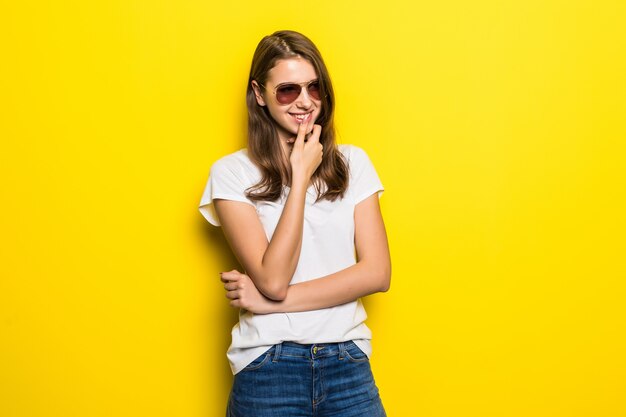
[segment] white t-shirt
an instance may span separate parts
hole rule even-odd
[[[366,153],[360,148],[350,145],[339,145],[339,149],[348,161],[350,174],[348,187],[343,198],[332,202],[324,200],[315,203],[316,193],[313,185],[308,189],[306,197],[301,253],[291,284],[312,280],[337,272],[356,263],[354,235],[354,208],[358,203],[375,193],[382,194],[383,187],[375,170]],[[302,344],[331,343],[353,340],[369,357],[371,353],[371,332],[364,322],[367,316],[360,299],[340,306],[303,312],[257,315],[245,310],[240,310],[239,323],[232,329],[232,343],[227,354],[234,375],[273,345],[286,340]],[[280,200],[273,202],[249,200],[245,194],[246,189],[258,183],[260,176],[259,170],[249,158],[245,148],[218,160],[211,168],[210,175],[200,203],[200,211],[211,224],[219,227],[219,221],[212,203],[214,199],[234,200],[249,204],[255,208],[269,241],[272,237],[283,209],[289,190],[287,186]]]

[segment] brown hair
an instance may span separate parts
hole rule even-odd
[[[286,163],[278,136],[276,124],[266,107],[258,105],[252,85],[254,79],[259,85],[265,85],[269,72],[276,64],[278,60],[300,57],[311,63],[319,79],[322,103],[319,117],[316,121],[322,128],[319,140],[324,148],[323,160],[311,178],[317,193],[317,200],[326,199],[332,201],[343,196],[348,185],[349,173],[346,160],[338,149],[335,140],[334,115],[334,94],[329,74],[320,53],[312,41],[300,33],[292,31],[278,31],[262,39],[256,49],[253,57],[247,89],[248,129],[248,153],[250,158],[260,169],[262,176],[260,181],[245,192],[250,199],[257,201],[276,201],[281,197],[283,186],[290,183],[290,170]]]

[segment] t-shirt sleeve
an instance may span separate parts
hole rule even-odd
[[[208,181],[206,185],[200,202],[199,209],[202,215],[214,226],[220,226],[219,220],[213,204],[214,199],[223,199],[237,201],[247,203],[255,206],[253,202],[245,196],[245,191],[251,184],[247,184],[245,174],[242,166],[236,161],[225,159],[220,159],[211,168]]]
[[[378,193],[379,199],[384,190],[383,186],[371,161],[365,151],[358,147],[352,146],[350,152],[350,158],[349,162],[350,166],[350,189],[356,205],[357,204],[373,194]]]

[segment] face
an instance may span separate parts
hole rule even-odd
[[[268,72],[268,78],[265,84],[265,89],[259,86],[256,81],[252,81],[258,105],[267,107],[270,114],[277,124],[279,137],[282,143],[293,144],[300,123],[308,123],[307,134],[312,130],[315,121],[320,113],[322,102],[311,97],[306,87],[303,87],[298,97],[292,102],[288,104],[282,104],[278,102],[275,93],[276,86],[286,83],[296,83],[304,86],[311,81],[318,78],[314,68],[310,62],[300,57],[281,60]]]

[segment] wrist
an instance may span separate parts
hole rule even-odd
[[[277,301],[269,299],[266,298],[264,305],[262,306],[262,310],[259,314],[269,314],[282,312],[282,311],[279,307],[282,303],[281,301]]]
[[[300,190],[307,191],[305,190],[309,187],[310,177],[304,174],[298,173],[293,173],[292,176],[291,181],[291,185],[290,187],[292,191],[296,190]]]

